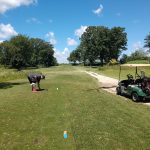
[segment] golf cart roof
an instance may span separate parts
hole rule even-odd
[[[133,67],[137,67],[140,66],[138,67],[143,66],[150,66],[150,64],[124,64],[119,66],[123,66]]]

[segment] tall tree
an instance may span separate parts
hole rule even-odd
[[[40,51],[42,51],[48,48],[45,46],[45,41],[41,39],[37,38],[32,38],[30,39],[31,43],[32,53],[31,57],[31,61],[30,62],[32,66],[38,66],[36,65],[40,64]]]
[[[95,33],[95,41],[96,49],[95,49],[97,54],[97,58],[100,60],[102,67],[105,60],[106,63],[107,59],[107,56],[109,51],[108,47],[109,41],[109,29],[107,27],[101,26],[96,27],[97,29]]]
[[[85,54],[85,49],[83,45],[81,44],[79,45],[78,45],[76,49],[71,52],[69,57],[67,58],[69,62],[73,62],[74,65],[76,62],[82,63],[80,62],[85,62],[86,59]]]
[[[0,63],[5,66],[11,66],[12,64],[11,65],[12,59],[18,52],[19,51],[17,47],[12,44],[8,41],[4,41],[6,42],[2,42],[0,45],[0,55],[1,53],[0,59]]]
[[[109,48],[109,54],[108,52],[109,56],[109,60],[114,59],[116,59],[117,60],[120,55],[122,51],[128,49],[126,48],[127,42],[127,33],[125,32],[125,28],[119,27],[114,27],[110,30],[109,37],[109,44],[108,42]]]
[[[20,58],[21,56],[24,63],[25,61],[24,66],[29,66],[30,64],[31,57],[33,52],[32,51],[30,38],[28,36],[22,35],[18,35],[14,37],[13,36],[10,40],[10,43],[14,45],[14,46],[18,48],[19,56]]]
[[[81,44],[82,46],[82,53],[84,56],[84,61],[89,61],[91,65],[98,59],[100,60],[101,64],[102,66],[105,60],[106,63],[107,62],[112,59],[116,59],[116,61],[123,50],[126,50],[127,39],[127,35],[124,28],[119,27],[115,27],[111,29],[108,28],[103,26],[89,26],[86,30],[82,35],[80,40],[81,40],[80,46]]]
[[[30,38],[24,35],[18,35],[14,37],[13,37],[8,41],[7,41],[0,43],[0,63],[6,66],[14,67],[15,68],[19,69],[23,67],[29,66],[34,67],[32,66],[43,65],[47,67],[57,65],[57,61],[55,57],[54,59],[54,54],[53,45],[41,39],[35,38]]]
[[[90,65],[93,65],[95,61],[97,58],[96,44],[96,40],[95,36],[96,38],[97,28],[95,26],[91,26],[86,29],[86,32],[83,33],[80,40],[81,40],[81,44],[83,48],[84,47],[85,52],[84,53],[85,57],[84,55],[85,60],[83,61],[89,61]]]
[[[33,53],[32,52],[31,61],[31,65],[34,66],[38,66],[36,65],[41,64],[47,67],[57,65],[57,62],[56,57],[55,59],[53,55],[54,55],[53,45],[49,43],[44,41],[44,40],[37,38],[31,38],[31,43],[32,43],[31,45]]]
[[[53,57],[54,54],[53,45],[47,42],[42,42],[41,47],[42,48],[39,53],[39,58],[40,64],[44,65],[46,67],[52,66],[55,60],[54,55]]]

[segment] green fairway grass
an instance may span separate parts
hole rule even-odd
[[[41,88],[46,89],[32,94],[30,85],[26,78],[5,82],[0,88],[0,150],[79,150],[139,150],[143,149],[144,150],[149,149],[150,145],[150,107],[139,103],[135,103],[119,96],[113,95],[102,90],[96,79],[94,79],[85,73],[81,67],[73,67],[68,65],[36,70],[45,74],[46,74],[46,80],[41,80]],[[63,139],[63,133],[66,129],[68,133],[68,139]]]

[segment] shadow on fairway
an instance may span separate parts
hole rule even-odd
[[[86,89],[86,91],[92,91],[96,90],[98,93],[99,91],[101,88],[102,87],[99,87],[97,88]]]
[[[38,91],[48,91],[48,89],[35,89]]]
[[[1,82],[0,85],[0,89],[3,89],[12,88],[13,86],[25,84],[28,82],[18,82],[20,83],[12,82]]]
[[[103,86],[96,88],[88,89],[85,91],[90,91],[94,90],[99,91],[101,89],[109,89],[117,87],[115,86]]]
[[[115,88],[118,86],[114,85],[112,86],[101,86],[100,88],[104,89]]]
[[[140,101],[138,102],[146,103],[150,103],[150,98],[145,99],[144,101]]]

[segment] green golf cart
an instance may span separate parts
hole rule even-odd
[[[120,65],[119,77],[119,81],[118,85],[116,89],[116,92],[118,95],[127,96],[131,97],[133,101],[137,102],[137,101],[149,99],[150,97],[150,78],[145,76],[145,72],[143,71],[142,70],[140,76],[138,73],[138,68],[139,66],[143,67],[150,66],[150,64],[123,64],[125,65]],[[132,67],[135,68],[135,76],[134,78],[131,74],[127,74],[127,79],[125,80],[121,80],[120,82],[121,71],[122,67],[126,67],[124,66],[128,67]]]

